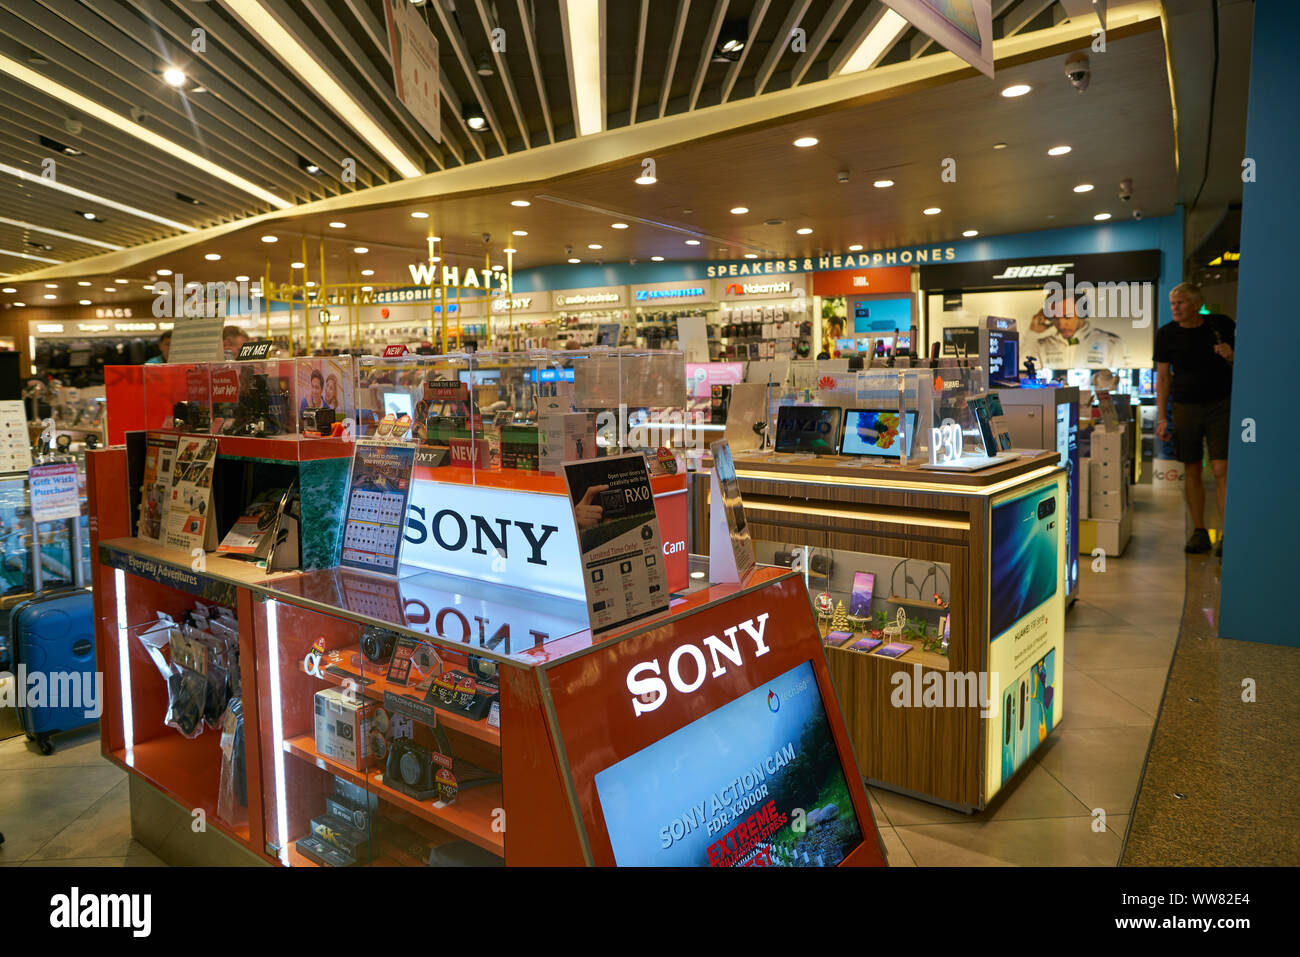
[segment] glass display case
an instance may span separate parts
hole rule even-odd
[[[32,561],[32,528],[27,473],[0,473],[0,597],[30,596],[34,588]],[[78,477],[81,488],[82,514],[77,520],[80,527],[79,542],[74,543],[69,519],[41,523],[38,527],[43,588],[49,588],[75,581],[71,562],[80,560],[85,576],[83,580],[89,581],[90,543],[87,516],[85,512],[84,461],[78,457]]]

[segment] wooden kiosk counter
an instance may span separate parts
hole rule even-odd
[[[1008,462],[974,472],[944,472],[915,467],[864,465],[852,457],[739,453],[735,460],[746,516],[760,562],[790,566],[804,576],[823,636],[826,659],[862,772],[871,783],[963,810],[983,809],[1062,719],[1066,544],[1065,473],[1055,452],[1030,452]],[[699,551],[708,546],[708,474],[697,473],[693,487],[692,532]]]

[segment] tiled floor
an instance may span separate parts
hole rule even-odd
[[[1031,758],[1028,765],[984,812],[969,816],[879,789],[872,789],[873,807],[891,865],[1116,865],[1135,799],[1178,634],[1185,592],[1184,515],[1181,496],[1139,485],[1133,489],[1134,533],[1122,557],[1106,559],[1104,570],[1081,558],[1079,600],[1067,614],[1064,687],[1065,719]]]
[[[981,814],[965,815],[881,790],[872,791],[872,806],[892,865],[1113,865],[1118,862],[1178,632],[1184,597],[1183,514],[1181,497],[1139,485],[1134,491],[1134,536],[1123,557],[1107,559],[1104,571],[1081,561],[1080,599],[1067,615],[1065,667],[1066,718],[1013,783]],[[153,854],[131,839],[125,773],[99,757],[97,735],[91,731],[61,739],[55,755],[43,758],[20,737],[0,742],[0,828],[8,841],[0,847],[0,866],[161,864]]]

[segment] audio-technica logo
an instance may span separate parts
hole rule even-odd
[[[769,710],[774,713],[778,712],[780,707],[780,699],[775,691],[770,690],[767,700]]]

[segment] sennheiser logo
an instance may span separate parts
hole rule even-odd
[[[1037,264],[1019,266],[1009,266],[1001,273],[990,278],[997,279],[1027,278],[1063,275],[1066,269],[1073,266],[1073,262]]]
[[[152,898],[150,894],[84,894],[74,885],[68,894],[56,894],[51,899],[50,927],[58,929],[129,929],[136,938],[148,937],[151,933]]]
[[[640,289],[635,292],[636,301],[643,301],[661,299],[686,298],[704,296],[704,290],[701,286],[675,289],[659,290]]]

